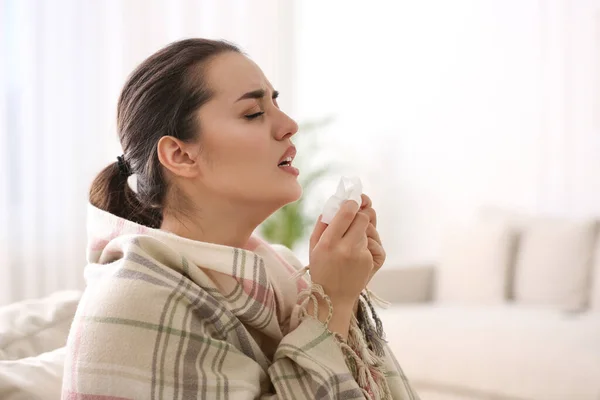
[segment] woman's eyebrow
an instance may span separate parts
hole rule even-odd
[[[256,89],[258,90],[251,91],[244,94],[239,98],[236,102],[247,99],[259,99],[259,100],[265,97],[266,93],[267,92],[263,89]],[[279,96],[279,92],[275,90],[274,89],[272,96],[273,99],[275,99]]]

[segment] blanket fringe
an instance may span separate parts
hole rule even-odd
[[[369,297],[371,299],[379,306],[382,308],[387,309],[391,304],[377,295],[368,288],[365,288],[365,291]],[[310,266],[305,266],[297,271],[288,278],[289,280],[293,280],[295,281],[306,274],[310,270]]]
[[[369,298],[373,300],[376,304],[382,308],[386,309],[390,307],[391,303],[385,300],[377,295],[368,288],[366,288],[365,291]]]
[[[382,400],[391,399],[391,392],[385,378],[386,370],[383,359],[385,355],[382,323],[377,315],[371,302],[371,298],[375,299],[381,305],[389,305],[389,303],[373,294],[370,290],[366,289],[359,299],[357,315],[352,319],[347,341],[337,333],[328,331],[333,334],[344,355],[350,371],[368,400]],[[321,286],[313,283],[309,288],[299,293],[299,302],[301,307],[300,320],[308,316],[307,304],[312,301],[313,305],[312,317],[317,318],[318,314],[318,296],[325,300],[329,310],[325,325],[327,329],[333,313],[333,307],[330,299]],[[296,278],[302,276],[308,271],[308,266],[294,274]]]
[[[309,272],[309,266],[305,266],[297,271],[288,278],[288,280],[292,280],[296,281],[299,278],[305,275],[308,270]]]

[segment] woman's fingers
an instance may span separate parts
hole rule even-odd
[[[377,216],[376,212],[372,207],[372,202],[369,196],[362,194],[360,207],[353,201],[349,200],[343,203],[338,212],[328,226],[319,220],[316,225],[310,240],[310,249],[314,248],[318,242],[322,237],[329,242],[335,241],[347,236],[351,228],[356,225],[352,230],[355,234],[349,235],[358,240],[357,231],[367,232],[367,237],[371,237],[381,245],[381,241],[379,235],[376,229],[377,223]],[[367,223],[366,227],[363,221],[366,216]],[[361,213],[364,217],[358,217]]]
[[[311,253],[312,251],[320,239],[328,225],[322,222],[322,215],[320,215],[316,223],[310,238],[309,249]]]
[[[361,209],[369,207],[372,207],[372,202],[370,198],[370,197],[365,194],[361,194],[362,203],[361,205]]]
[[[366,208],[362,210],[359,212],[366,214],[369,218],[370,223],[375,227],[377,226],[377,216],[375,210],[372,208]]]
[[[349,200],[343,203],[326,230],[323,232],[322,237],[328,241],[333,242],[341,239],[349,229],[355,218],[359,209],[358,205],[355,201]]]
[[[343,238],[348,240],[352,243],[356,245],[369,244],[364,242],[367,238],[366,234],[366,230],[369,224],[369,219],[365,214],[361,213],[357,213],[352,223]]]
[[[377,224],[377,215],[375,210],[372,206],[372,202],[370,198],[366,195],[362,194],[362,203],[360,211],[365,213],[369,216],[371,224],[372,223],[376,228]]]
[[[383,264],[386,258],[386,253],[383,247],[376,241],[372,238],[368,238],[368,243],[367,247],[373,257],[373,262],[375,270],[378,270]]]
[[[382,245],[379,233],[378,232],[374,225],[370,223],[366,231],[367,237],[372,238],[378,243],[381,245]]]

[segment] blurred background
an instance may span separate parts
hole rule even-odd
[[[318,175],[300,210],[277,224],[315,219],[324,200],[332,194],[341,175],[359,175],[379,214],[379,230],[389,257],[384,269],[391,273],[414,272],[418,264],[445,267],[455,275],[437,273],[438,281],[415,280],[407,290],[422,284],[431,292],[422,298],[428,301],[485,284],[470,281],[472,269],[480,266],[470,255],[496,263],[506,248],[512,249],[499,269],[511,271],[521,266],[526,284],[500,276],[503,300],[553,308],[596,312],[583,338],[577,336],[563,358],[540,358],[552,344],[532,356],[545,366],[566,362],[574,351],[587,357],[578,364],[569,358],[572,369],[548,375],[534,368],[518,375],[520,388],[501,394],[485,386],[479,399],[536,399],[537,386],[528,379],[534,369],[542,381],[570,382],[575,386],[539,398],[600,399],[600,327],[600,278],[600,266],[595,267],[596,219],[600,214],[600,0],[398,0],[394,1],[240,0],[0,0],[0,305],[61,290],[84,288],[82,270],[85,263],[87,190],[95,174],[122,153],[115,132],[116,101],[126,77],[139,62],[169,42],[186,37],[223,38],[237,43],[258,63],[281,94],[280,105],[303,126],[296,140],[308,149],[297,158]],[[521,257],[497,230],[481,226],[481,213],[499,215],[510,232],[518,230],[505,222],[519,216],[519,238],[531,230],[551,239],[531,238],[538,246]],[[288,241],[271,228],[268,239],[285,241],[306,261],[306,226]],[[556,296],[549,287],[574,277],[579,280]],[[437,385],[458,397],[462,390],[454,381]],[[436,331],[436,325],[413,313],[410,321]],[[464,370],[474,374],[487,369],[474,361]],[[427,360],[429,367],[445,362],[439,352]],[[483,376],[478,382],[503,382],[496,373]],[[560,328],[549,323],[530,340]],[[444,326],[460,317],[453,314],[435,323]],[[579,290],[581,295],[575,303],[560,302]],[[564,246],[572,253],[551,253]],[[551,274],[550,284],[539,282]],[[530,313],[518,317],[531,322]],[[484,324],[476,329],[497,329]],[[412,374],[421,373],[413,363]]]

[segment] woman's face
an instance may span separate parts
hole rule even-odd
[[[298,131],[298,124],[278,108],[277,94],[259,67],[244,55],[232,52],[219,55],[209,63],[205,72],[208,86],[213,93],[211,100],[202,106],[197,113],[199,122],[201,157],[201,187],[216,198],[234,204],[255,205],[277,208],[296,200],[302,195],[302,189],[297,181],[298,170],[281,164],[284,158],[296,155],[290,138]]]

